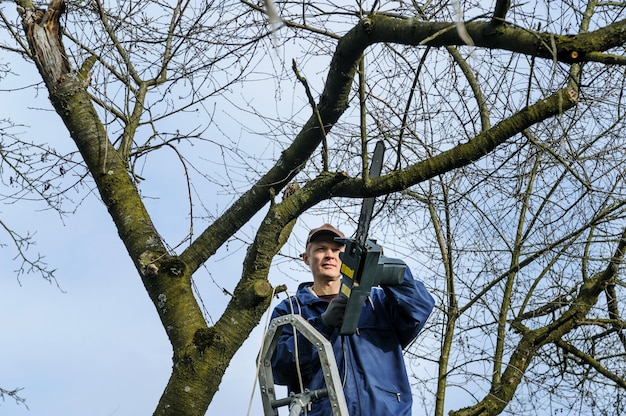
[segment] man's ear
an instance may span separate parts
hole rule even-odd
[[[302,252],[300,256],[302,258],[306,265],[310,265],[308,255],[306,252]]]

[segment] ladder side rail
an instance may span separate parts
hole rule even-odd
[[[258,379],[261,392],[262,403],[265,416],[279,416],[277,408],[273,404],[276,400],[276,394],[271,363],[272,354],[276,347],[280,335],[279,328],[282,332],[282,325],[278,326],[273,319],[267,330],[262,349],[259,358]]]
[[[317,348],[331,406],[334,416],[349,416],[341,381],[332,347],[329,341],[306,320],[302,316],[293,314],[281,316],[273,319],[270,323],[260,357],[259,380],[265,416],[279,416],[275,406],[283,400],[276,400],[276,394],[271,365],[271,359],[284,325],[291,325]]]

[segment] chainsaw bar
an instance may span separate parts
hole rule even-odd
[[[364,199],[361,209],[356,234],[356,242],[359,247],[364,247],[369,230],[375,201],[376,197],[369,197]],[[375,178],[379,177],[382,169],[383,158],[385,149],[383,141],[378,141],[375,147],[369,172],[369,178]]]
[[[342,325],[340,329],[340,335],[349,335],[355,332],[358,324],[362,304],[368,295],[378,268],[378,262],[381,253],[377,245],[367,239],[370,224],[374,205],[375,197],[364,198],[362,205],[355,238],[351,239],[335,239],[345,244],[345,251],[339,254],[342,261],[341,270],[341,281],[339,296],[347,298],[347,302]],[[371,178],[379,177],[381,172],[384,150],[384,143],[380,141],[376,144],[369,173]],[[364,272],[366,273],[366,282],[361,282],[361,278]]]

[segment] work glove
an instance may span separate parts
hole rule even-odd
[[[332,300],[329,304],[325,312],[322,313],[321,318],[324,324],[329,327],[334,328],[338,328],[342,325],[344,317],[345,310],[348,300],[347,298],[341,296]]]

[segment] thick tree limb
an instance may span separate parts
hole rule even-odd
[[[510,0],[497,0],[496,3],[492,19],[492,24],[499,25],[503,23],[509,10],[510,6]]]
[[[598,59],[598,54],[623,45],[626,41],[626,20],[622,20],[595,31],[571,36],[535,31],[514,26],[505,23],[495,26],[489,22],[465,22],[465,27],[475,46],[483,48],[505,50],[526,55],[569,63],[586,61],[588,53]],[[360,23],[366,29],[369,43],[387,42],[417,46],[426,45],[436,47],[455,45],[464,45],[465,41],[457,33],[455,23],[437,22],[426,22],[415,19],[404,19],[381,15],[371,15]],[[346,37],[359,34],[354,28]]]
[[[169,406],[178,414],[204,414],[209,402],[209,393],[204,385],[208,376],[203,378],[189,372],[189,350],[194,348],[193,340],[198,328],[206,328],[206,322],[191,289],[191,274],[184,264],[169,253],[154,226],[135,185],[127,172],[126,163],[112,145],[93,105],[83,80],[77,73],[71,71],[60,40],[61,32],[58,20],[63,1],[53,1],[51,9],[46,12],[27,9],[23,11],[23,22],[37,66],[48,88],[52,104],[69,131],[92,175],[101,196],[117,228],[119,235],[144,282],[147,291],[156,308],[173,348],[175,363],[170,385],[177,387],[181,385],[196,389],[194,400],[203,404],[196,406],[180,399],[168,403],[162,400],[163,409]],[[212,374],[222,363],[207,365],[205,361],[203,366],[198,365],[198,372],[204,371]]]
[[[476,161],[491,152],[510,138],[536,123],[557,115],[574,107],[578,102],[578,97],[575,91],[571,89],[562,89],[549,97],[523,109],[467,142],[420,162],[401,171],[396,171],[378,178],[373,179],[367,184],[361,179],[349,179],[340,183],[333,191],[333,196],[349,197],[374,196],[400,191],[428,179]]]

